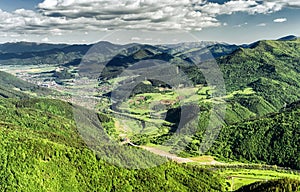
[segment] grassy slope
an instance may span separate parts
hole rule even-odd
[[[264,168],[258,169],[244,169],[241,167],[237,168],[239,169],[232,169],[228,168],[220,169],[220,175],[226,178],[226,182],[229,190],[234,191],[244,186],[257,182],[274,180],[279,179],[283,179],[287,178],[300,181],[300,175],[295,173],[295,172],[284,170],[286,171],[278,170],[277,170],[273,168],[274,170],[270,169],[270,170]]]

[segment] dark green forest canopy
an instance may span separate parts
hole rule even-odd
[[[294,107],[276,114],[269,115],[255,120],[248,121],[234,125],[224,127],[214,145],[210,150],[211,153],[222,158],[229,158],[242,161],[257,162],[264,162],[268,164],[289,167],[296,169],[300,169],[300,152],[299,154],[300,132],[299,126],[300,120],[300,107],[294,104]]]

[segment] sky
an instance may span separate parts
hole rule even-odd
[[[50,43],[88,44],[103,40],[121,44],[135,42],[152,44],[173,43],[192,41],[215,41],[239,44],[248,43],[263,39],[276,39],[288,35],[300,36],[300,0],[0,0],[0,43],[23,41]]]

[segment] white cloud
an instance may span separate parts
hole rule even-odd
[[[237,12],[246,12],[250,14],[265,14],[275,12],[280,10],[285,6],[295,6],[299,4],[296,0],[289,1],[287,0],[268,0],[264,1],[250,0],[234,0],[228,1],[222,4],[208,2],[207,0],[119,0],[46,0],[37,6],[45,16],[52,18],[65,18],[72,24],[80,25],[79,29],[84,28],[91,30],[113,30],[117,29],[152,30],[201,30],[208,27],[215,27],[223,25],[217,19],[217,15],[230,14]]]
[[[13,37],[20,37],[22,35],[18,34],[11,34],[8,36]]]
[[[138,37],[132,37],[131,40],[134,41],[140,41],[142,39]]]
[[[103,29],[107,30],[122,29],[129,29],[164,30],[180,30],[184,29],[191,30],[201,30],[202,28],[219,26],[220,24],[215,17],[207,13],[202,13],[196,10],[194,4],[202,4],[206,2],[203,0],[166,0],[162,1],[156,0],[122,0],[124,1],[116,0],[46,0],[38,5],[43,14],[49,17],[64,17],[70,20],[81,18],[82,20],[86,19],[86,25],[91,29]],[[93,20],[92,23],[87,20]]]
[[[6,33],[2,33],[1,32],[0,37],[8,37],[8,34]]]
[[[47,37],[44,38],[40,41],[45,42],[49,42],[49,38]]]
[[[279,18],[272,20],[276,23],[282,23],[287,21],[287,18]]]
[[[51,34],[57,36],[62,36],[63,35],[62,30],[56,28],[51,30],[50,29]]]
[[[215,15],[230,14],[237,12],[246,12],[250,14],[263,14],[270,13],[281,10],[282,9],[282,5],[274,2],[266,2],[258,3],[257,1],[253,0],[233,0],[227,2],[223,4],[213,3],[208,3],[204,5],[200,6],[198,6],[198,10],[201,11],[211,14]]]
[[[259,23],[261,24],[257,24],[256,26],[260,27],[264,27],[268,25],[265,23]]]
[[[45,0],[37,6],[38,11],[21,9],[11,12],[7,12],[0,10],[0,33],[15,34],[23,34],[25,33],[44,36],[49,35],[61,36],[72,31],[80,32],[87,35],[86,31],[107,31],[123,29],[129,30],[167,31],[174,30],[198,31],[208,27],[227,26],[226,22],[222,23],[217,19],[219,15],[228,14],[232,14],[238,12],[245,12],[251,14],[265,14],[278,11],[287,6],[292,7],[300,7],[300,0],[234,0],[228,1],[222,4],[215,3],[211,3],[206,0]],[[280,22],[284,18],[280,18],[273,21]],[[263,26],[262,23],[257,26]],[[242,23],[240,26],[246,25]]]
[[[233,26],[233,27],[237,27],[238,28],[242,27],[246,25],[248,25],[248,23],[246,21],[245,23]]]
[[[70,25],[70,23],[64,18],[47,17],[40,14],[31,10],[19,9],[11,13],[0,10],[0,17],[2,18],[0,22],[0,27],[1,31],[21,33],[22,34],[27,32],[34,33],[48,33],[60,29],[56,29],[53,27],[57,26],[61,27]]]
[[[276,3],[276,4],[286,7],[300,7],[300,1],[298,0],[265,0],[268,2]]]

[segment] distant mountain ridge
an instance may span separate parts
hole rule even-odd
[[[15,53],[34,52],[38,52],[45,51],[53,49],[60,49],[68,46],[68,44],[51,44],[43,43],[25,42],[18,42],[14,43],[8,43],[0,44],[0,52],[5,53]]]
[[[283,41],[289,41],[298,39],[298,37],[294,35],[290,35],[283,37],[276,40]]]
[[[84,44],[73,45],[65,44],[52,44],[42,43],[26,42],[8,43],[0,44],[0,64],[7,65],[13,64],[22,65],[49,64],[68,65],[68,63],[74,64],[79,62],[86,53],[93,54],[93,53],[100,54],[104,57],[111,57],[121,54],[129,55],[135,50],[142,49],[145,45],[136,43],[126,44],[125,45],[115,44],[105,41],[101,41],[97,43],[88,45]],[[200,42],[190,42],[174,44],[148,45],[154,47],[151,49],[157,49],[159,53],[162,51],[172,56],[176,55],[184,59],[185,58],[198,54],[202,55],[206,58],[210,54],[215,58],[230,54],[240,48],[248,48],[253,46],[259,42],[255,42],[251,44],[236,45],[234,44],[220,43],[212,41],[204,41]],[[277,40],[284,41],[294,40],[298,37],[290,35]]]

